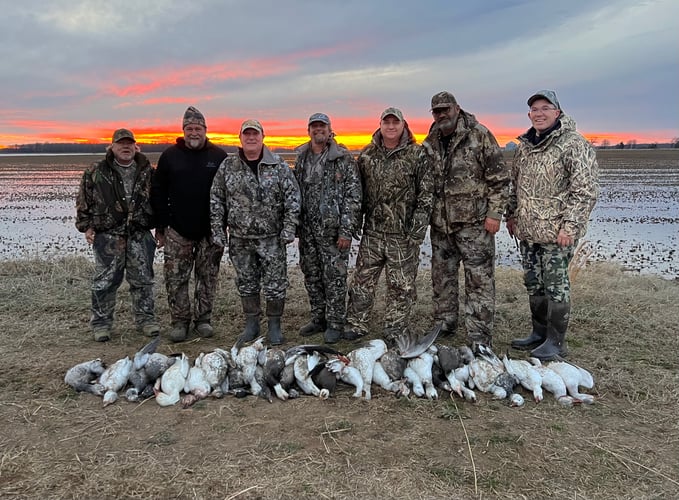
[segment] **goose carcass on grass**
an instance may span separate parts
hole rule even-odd
[[[103,398],[103,407],[107,406],[118,400],[118,392],[127,384],[133,363],[129,356],[124,357],[107,368],[101,375],[98,382],[104,387],[105,391]]]
[[[375,363],[381,356],[387,352],[387,347],[385,342],[380,339],[372,339],[362,346],[350,352],[347,356],[349,358],[351,366],[355,367],[359,372],[363,381],[363,393],[366,400],[371,400],[371,386]]]
[[[214,350],[205,354],[202,359],[200,365],[205,373],[205,377],[211,388],[211,396],[218,398],[223,398],[222,385],[228,373],[230,363],[232,363],[231,356],[229,352],[219,348],[215,348]]]
[[[260,395],[262,388],[255,378],[258,361],[259,353],[264,350],[263,337],[260,337],[251,344],[240,348],[236,345],[232,346],[231,355],[237,369],[241,371],[244,383],[249,386],[251,394],[256,396]]]
[[[194,365],[190,367],[188,374],[186,378],[183,390],[185,394],[181,399],[182,408],[188,408],[198,401],[208,397],[212,389],[210,384],[207,379],[206,374],[202,366],[203,359],[206,354],[200,353],[194,362]]]
[[[434,361],[434,354],[435,348],[431,345],[428,349],[417,356],[409,359],[404,374],[408,381],[412,384],[413,392],[416,396],[420,397],[425,396],[429,399],[438,399],[438,394],[432,380],[432,369]]]
[[[363,380],[359,371],[349,364],[338,358],[327,361],[325,365],[329,371],[333,373],[338,379],[347,384],[356,387],[352,397],[361,397],[363,392]]]
[[[542,364],[538,358],[530,357],[529,361],[534,367],[537,372],[541,375],[543,389],[553,394],[558,403],[563,406],[571,407],[582,402],[568,395],[565,383],[559,374]]]
[[[87,392],[101,397],[105,391],[104,386],[99,383],[95,383],[95,380],[107,369],[101,359],[97,358],[92,360],[80,363],[70,368],[66,373],[63,381],[77,392]]]
[[[524,388],[532,392],[534,400],[537,403],[543,401],[542,378],[539,372],[535,369],[533,365],[527,361],[521,360],[510,359],[505,355],[502,360],[504,366],[507,372],[515,376]]]
[[[176,404],[180,399],[180,392],[183,390],[190,367],[188,358],[183,352],[178,359],[170,366],[156,382],[154,389],[157,404],[161,406],[170,406]]]
[[[549,362],[546,366],[560,375],[564,382],[569,395],[583,403],[590,404],[594,404],[594,396],[579,392],[580,386],[590,389],[594,388],[594,381],[590,372],[573,364],[560,361],[558,362]]]

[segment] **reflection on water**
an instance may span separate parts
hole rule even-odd
[[[593,245],[592,259],[615,261],[636,272],[658,274],[671,279],[679,279],[679,266],[676,252],[679,236],[679,168],[676,161],[662,168],[604,168],[600,174],[601,193],[590,224],[586,239]],[[47,258],[67,254],[91,254],[83,236],[74,227],[75,198],[83,169],[93,161],[90,157],[63,157],[56,161],[51,157],[4,158],[0,157],[0,259],[39,257]],[[499,265],[520,267],[520,259],[515,245],[503,227],[497,237],[497,260]],[[422,248],[422,267],[429,266],[431,253],[428,238]],[[296,244],[289,246],[289,261],[295,265],[298,259]],[[354,242],[351,259],[355,259],[358,242]]]

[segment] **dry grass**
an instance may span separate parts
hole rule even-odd
[[[110,362],[135,351],[145,340],[132,330],[127,287],[121,289],[114,340],[104,345],[91,342],[87,324],[91,264],[81,257],[54,261],[0,262],[0,351],[5,357],[0,366],[0,422],[0,496],[26,498],[442,498],[678,498],[679,432],[677,425],[677,311],[679,283],[648,277],[632,277],[607,264],[586,264],[573,285],[574,305],[570,340],[571,359],[595,373],[597,404],[566,410],[550,399],[518,409],[483,396],[476,405],[445,397],[438,401],[397,399],[377,389],[372,402],[354,400],[347,388],[326,402],[309,397],[271,404],[255,398],[207,400],[189,409],[159,407],[153,400],[136,405],[121,401],[104,409],[100,399],[88,394],[76,394],[62,382],[64,373],[72,364],[99,356]],[[528,307],[519,272],[502,269],[498,271],[496,345],[501,352],[515,335],[524,333],[528,325]],[[216,314],[217,338],[191,341],[178,345],[160,344],[163,353],[180,349],[192,356],[217,346],[230,347],[241,326],[240,308],[233,286],[233,269],[225,264]],[[290,270],[292,285],[284,322],[289,340],[296,343],[295,329],[306,321],[308,305],[297,267]],[[431,294],[428,272],[421,272],[415,320],[422,330],[429,325]],[[159,316],[167,326],[168,316],[160,271],[157,289]],[[379,332],[380,301],[372,325]]]

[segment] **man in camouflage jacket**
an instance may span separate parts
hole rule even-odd
[[[459,301],[458,270],[462,262],[465,275],[465,294],[464,309],[468,344],[491,345],[495,308],[495,237],[507,205],[509,191],[510,175],[495,137],[471,114],[461,109],[453,95],[444,91],[432,96],[431,106],[434,122],[423,145],[432,159],[434,170],[434,199],[431,222],[433,306],[434,320],[440,324],[442,335],[453,335],[457,329]]]
[[[347,268],[352,236],[359,236],[361,217],[361,184],[355,160],[349,151],[335,141],[329,117],[322,113],[315,113],[308,120],[308,132],[311,140],[298,148],[294,172],[300,188],[302,203],[299,232],[300,266],[303,272],[311,307],[311,321],[300,329],[300,336],[309,336],[323,331],[325,343],[334,343],[340,340],[343,333],[346,317]]]
[[[375,287],[382,270],[385,269],[387,288],[386,307],[384,323],[384,338],[391,344],[398,335],[406,332],[410,326],[410,312],[416,297],[415,280],[419,263],[419,250],[426,233],[432,206],[433,177],[429,161],[424,149],[417,144],[400,110],[392,107],[385,110],[381,115],[380,128],[373,135],[372,142],[361,151],[358,162],[363,188],[363,233],[349,295],[347,322],[344,337],[348,339],[356,338],[367,334],[369,317],[374,303]]]
[[[300,212],[300,195],[299,188],[291,169],[280,156],[272,153],[263,143],[264,134],[262,125],[256,120],[247,120],[242,124],[239,136],[242,145],[237,154],[228,156],[221,164],[213,181],[210,198],[210,214],[212,237],[215,242],[223,247],[227,246],[227,229],[229,254],[236,272],[236,283],[241,299],[246,321],[245,329],[238,339],[239,344],[253,340],[260,334],[259,318],[261,313],[260,292],[262,288],[266,299],[268,323],[268,339],[273,346],[284,343],[280,322],[285,303],[286,291],[288,286],[286,245],[294,241]]]
[[[587,140],[577,132],[575,122],[563,112],[555,91],[543,90],[531,96],[527,102],[530,108],[528,115],[533,126],[519,138],[520,142],[514,157],[512,171],[513,184],[506,216],[508,232],[519,239],[524,271],[524,282],[528,292],[533,328],[528,337],[511,341],[516,349],[532,349],[531,356],[545,360],[567,355],[565,339],[570,313],[570,286],[568,267],[579,239],[585,235],[590,215],[598,195],[598,166],[595,152]]]
[[[138,329],[149,336],[159,335],[159,327],[155,319],[153,289],[153,262],[155,250],[155,242],[150,230],[153,226],[153,216],[149,199],[152,175],[152,168],[148,159],[138,151],[133,133],[125,128],[114,131],[112,142],[104,159],[85,170],[81,181],[76,203],[76,228],[85,234],[87,242],[92,245],[95,259],[95,270],[91,290],[92,313],[90,324],[96,341],[104,342],[110,339],[116,301],[116,293],[125,275],[129,284],[135,320]]]

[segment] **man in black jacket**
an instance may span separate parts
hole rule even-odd
[[[153,226],[153,218],[149,199],[152,174],[152,168],[148,159],[138,151],[133,133],[127,129],[117,129],[114,134],[105,158],[87,169],[83,174],[76,203],[76,226],[93,248],[95,260],[95,271],[92,283],[92,314],[90,322],[95,341],[103,342],[110,341],[117,291],[125,275],[129,285],[136,325],[139,330],[149,336],[157,336],[160,330],[154,315],[153,280],[153,264],[155,244],[150,230]]]
[[[192,317],[188,287],[192,270],[195,276],[194,305],[194,332],[201,337],[210,337],[215,333],[210,323],[220,263],[225,248],[214,244],[210,237],[209,197],[213,178],[219,166],[226,156],[225,151],[210,142],[206,135],[207,127],[203,114],[194,107],[189,107],[183,117],[183,137],[177,138],[176,143],[161,154],[153,180],[151,200],[156,217],[156,238],[158,247],[164,247],[164,272],[172,322],[169,338],[176,343],[187,339]]]

